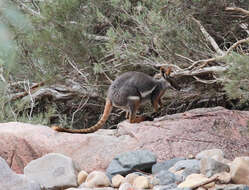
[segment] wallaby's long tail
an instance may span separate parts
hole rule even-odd
[[[53,126],[52,128],[57,131],[61,132],[78,133],[91,133],[96,131],[101,128],[102,128],[103,124],[104,125],[110,114],[113,106],[112,105],[111,101],[108,99],[106,99],[106,102],[103,114],[100,120],[93,126],[89,128],[83,129],[72,129],[62,128],[57,126]]]

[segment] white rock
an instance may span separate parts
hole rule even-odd
[[[100,171],[94,171],[92,172],[88,175],[84,185],[87,187],[91,188],[104,187],[109,187],[111,185],[109,180],[107,176],[106,176],[104,172]]]
[[[89,174],[85,171],[83,170],[78,173],[78,178],[77,179],[78,185],[80,185],[84,182],[85,182],[86,179],[88,175]]]
[[[24,175],[14,173],[9,167],[7,163],[4,159],[0,157],[0,189],[7,190],[41,190],[41,188],[39,184],[32,180],[28,178]]]
[[[135,179],[135,178],[139,177],[139,175],[135,173],[131,173],[127,175],[126,174],[125,179],[128,183],[133,184],[133,183]]]
[[[149,179],[147,177],[143,176],[139,176],[136,178],[135,179],[133,183],[133,186],[138,189],[149,189],[150,187]]]
[[[121,186],[119,188],[119,190],[130,190],[134,189],[132,185],[129,183],[125,183],[121,184]]]
[[[224,154],[222,150],[218,149],[208,149],[210,150],[206,150],[202,151],[196,155],[196,159],[202,160],[200,159],[204,158],[211,158],[216,160],[217,159],[222,159],[224,158]]]
[[[201,174],[192,174],[188,176],[187,176],[186,180],[179,184],[178,187],[179,188],[191,188],[191,187],[207,180],[208,178]],[[209,188],[215,185],[215,183],[213,182],[210,183],[205,185],[206,188]]]
[[[121,184],[125,182],[125,179],[122,175],[118,174],[113,177],[112,178],[112,186],[116,188],[120,187]]]
[[[68,157],[61,154],[55,153],[51,153],[32,161],[24,168],[24,174],[31,179],[39,183],[44,189],[63,188],[77,186],[77,182],[76,171],[74,164],[71,158]]]
[[[230,170],[230,174],[233,182],[237,184],[244,184],[249,185],[249,157],[239,157],[235,158],[231,165]]]

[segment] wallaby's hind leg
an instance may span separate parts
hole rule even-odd
[[[132,123],[139,123],[143,121],[153,121],[153,118],[152,118],[148,116],[137,116],[136,114],[139,108],[141,102],[140,99],[135,99],[137,100],[132,99],[134,100],[130,100],[129,105],[129,113],[128,111],[129,117],[129,122]]]
[[[127,109],[126,112],[126,116],[125,114],[126,119],[128,119],[130,114],[129,115],[129,111]]]
[[[140,105],[140,101],[141,102],[139,97],[135,97],[137,98],[129,99],[129,111],[128,116],[129,114],[129,122],[132,123],[136,123],[141,122],[140,120],[139,122],[136,116],[137,111]]]
[[[160,95],[154,94],[156,95],[152,96],[151,102],[156,113],[157,111],[158,113],[158,104],[161,108],[162,106],[161,97],[162,97],[165,91],[163,91],[158,94]]]

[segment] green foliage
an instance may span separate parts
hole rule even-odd
[[[224,49],[237,39],[234,34],[238,35],[237,23],[241,23],[238,17],[232,23],[222,11],[227,6],[231,4],[232,0],[223,1],[197,0],[188,1],[150,0],[145,1],[133,0],[107,0],[103,1],[77,0],[32,1],[30,4],[23,1],[10,1],[0,0],[0,42],[0,69],[0,91],[3,96],[0,99],[0,104],[4,109],[5,115],[0,117],[0,121],[20,120],[37,121],[48,124],[55,116],[60,123],[71,123],[75,107],[68,109],[58,109],[58,104],[66,106],[67,102],[62,102],[51,105],[51,100],[43,99],[35,100],[35,102],[25,101],[21,98],[16,101],[10,101],[10,95],[26,91],[24,84],[13,87],[9,84],[27,81],[29,85],[35,82],[45,82],[45,84],[64,83],[69,79],[80,83],[84,88],[89,87],[94,88],[98,85],[109,84],[107,81],[128,70],[152,70],[159,64],[170,64],[176,67],[186,68],[192,64],[191,60],[198,60],[213,56],[214,52],[210,45],[204,38],[198,27],[191,19],[192,15],[200,20],[208,31]],[[249,98],[246,92],[248,83],[245,74],[247,57],[232,56],[234,60],[227,58],[226,62],[235,62],[224,76],[229,81],[225,85],[226,91],[233,97]],[[98,92],[104,96],[104,88],[97,88]],[[235,94],[234,90],[237,86],[241,86]],[[242,0],[240,5],[247,6]],[[235,29],[228,34],[229,28]],[[221,41],[219,36],[224,36]],[[227,24],[222,24],[225,20]],[[243,37],[240,32],[239,37]],[[240,78],[242,82],[238,82]]]
[[[242,100],[240,101],[245,102],[249,100],[249,57],[245,55],[242,55],[234,53],[225,58],[225,62],[228,63],[228,71],[227,71],[223,73],[223,77],[225,78],[224,87],[224,88],[230,97],[232,98]]]

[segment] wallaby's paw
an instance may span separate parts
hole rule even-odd
[[[153,121],[155,119],[153,117],[149,116],[144,116],[144,121]]]
[[[58,126],[54,125],[55,126],[51,126],[52,129],[56,131],[62,131],[62,128]]]

